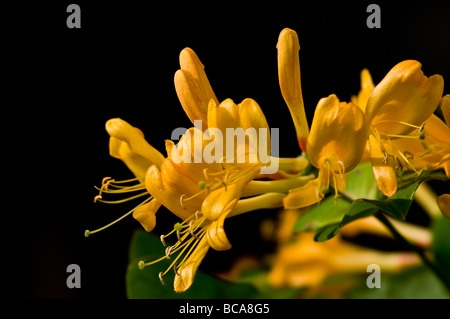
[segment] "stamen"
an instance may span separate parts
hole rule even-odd
[[[405,156],[408,160],[412,160],[414,159],[414,155],[410,152],[406,150],[405,152],[404,150],[404,154]]]
[[[179,276],[179,274],[176,268],[177,264],[178,263],[174,263],[173,270],[174,268],[174,272],[176,276]]]
[[[163,246],[166,246],[165,240],[164,242],[165,235],[161,235],[160,237],[161,243],[162,241]]]
[[[200,239],[195,235],[194,230],[192,226],[193,226],[193,221],[191,221],[190,224],[189,229],[191,236],[192,236],[197,239]]]
[[[102,200],[102,199],[101,195],[97,195],[94,199],[94,202],[99,201],[103,203],[110,204],[117,204],[122,203],[133,200],[135,199],[149,194],[147,191],[145,192],[143,192],[134,196],[129,197],[121,200],[114,201],[110,201]]]
[[[171,251],[173,247],[174,246],[168,246],[165,251],[166,259],[169,259],[167,260],[171,259],[170,257]]]
[[[227,185],[224,180],[222,180],[216,177],[215,180],[216,180],[224,186],[225,190],[226,192],[227,190]]]
[[[161,273],[160,271],[159,275],[158,275],[160,280],[163,285],[165,285],[165,282],[162,277],[163,275],[162,271]]]
[[[141,260],[140,262],[139,260],[138,266],[140,270],[143,270],[145,267],[145,262]]]
[[[186,195],[187,194],[182,194],[180,198],[180,204],[183,209],[186,209],[183,203],[183,200]]]
[[[84,232],[85,237],[89,237],[90,235],[101,231],[113,225],[126,217],[134,212],[136,209],[150,201],[150,200],[154,198],[151,195],[149,198],[145,200],[134,208],[125,214],[107,225],[93,231],[87,230]]]
[[[97,201],[102,199],[102,196],[100,195],[98,195],[94,197],[94,203],[98,202]]]

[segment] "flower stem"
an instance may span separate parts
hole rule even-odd
[[[407,247],[412,251],[418,254],[422,260],[424,264],[428,266],[430,270],[434,272],[434,273],[441,281],[445,286],[450,293],[450,278],[447,277],[445,273],[432,262],[428,259],[422,250],[418,247],[412,244],[406,239],[402,236],[394,226],[383,213],[379,211],[374,216],[387,227],[391,232],[395,238]]]

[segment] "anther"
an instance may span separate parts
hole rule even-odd
[[[169,259],[167,260],[171,259],[170,256],[171,251],[173,247],[174,246],[168,246],[165,251],[166,257],[166,259]]]
[[[409,160],[413,160],[414,159],[414,155],[410,152],[408,151],[404,151],[404,153],[405,157]]]
[[[159,275],[158,274],[160,280],[163,285],[165,285],[165,282],[162,277],[162,272],[160,272]]]
[[[193,221],[191,221],[189,227],[190,232],[191,236],[197,239],[199,239],[195,234],[193,230]]]
[[[95,203],[100,199],[102,199],[102,196],[100,195],[98,195],[94,197],[94,203]]]
[[[165,239],[164,241],[165,235],[161,235],[160,237],[161,243],[162,241],[163,246],[166,246]]]
[[[140,260],[142,261],[139,261],[138,266],[140,270],[143,270],[145,268],[145,264],[144,261]]]
[[[91,234],[89,230],[86,230],[84,234],[84,235],[86,238],[89,237],[90,233]]]
[[[179,276],[179,274],[176,268],[177,264],[176,262],[173,267],[174,271],[176,276]]]
[[[180,204],[183,209],[186,209],[183,203],[183,200],[186,195],[187,194],[184,194],[180,196]]]

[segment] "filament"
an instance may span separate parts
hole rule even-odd
[[[90,235],[101,231],[115,224],[134,212],[136,209],[150,201],[150,200],[154,198],[150,196],[150,197],[145,200],[141,203],[128,212],[112,222],[104,226],[93,231],[87,230],[85,232],[85,237],[89,237]]]

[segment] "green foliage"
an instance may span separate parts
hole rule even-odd
[[[169,265],[170,260],[161,262],[147,267],[142,270],[138,269],[138,262],[141,260],[149,261],[157,259],[164,255],[164,250],[160,241],[155,235],[139,230],[134,235],[131,242],[129,252],[129,264],[126,276],[126,286],[128,299],[156,299],[160,298],[183,299],[238,298],[255,298],[257,295],[257,291],[252,285],[244,283],[232,283],[213,276],[198,271],[193,285],[187,292],[179,294],[175,293],[173,289],[173,283],[174,275],[173,271],[169,271],[164,277],[165,285],[160,282],[158,275],[160,271],[164,271]]]
[[[380,211],[400,220],[404,220],[408,213],[414,197],[414,193],[422,182],[429,179],[446,179],[441,171],[431,172],[426,172],[418,177],[404,177],[399,180],[399,190],[392,196],[388,198],[381,195],[377,188],[370,163],[364,163],[359,165],[348,175],[345,192],[341,195],[345,196],[336,200],[331,196],[327,198],[317,205],[313,207],[299,218],[294,227],[294,232],[307,231],[316,231],[315,240],[319,242],[329,240],[338,234],[340,229],[347,224],[358,219],[371,216]]]
[[[440,269],[442,274],[447,276],[447,279],[450,283],[450,272],[449,274],[450,266],[450,221],[443,217],[438,217],[434,222],[432,226],[433,234],[432,252],[434,253],[436,265]]]
[[[361,280],[361,284],[355,289],[349,292],[345,297],[352,299],[446,299],[450,298],[450,295],[441,282],[427,266],[418,266],[395,274],[381,272],[381,288],[368,288],[363,277]]]

